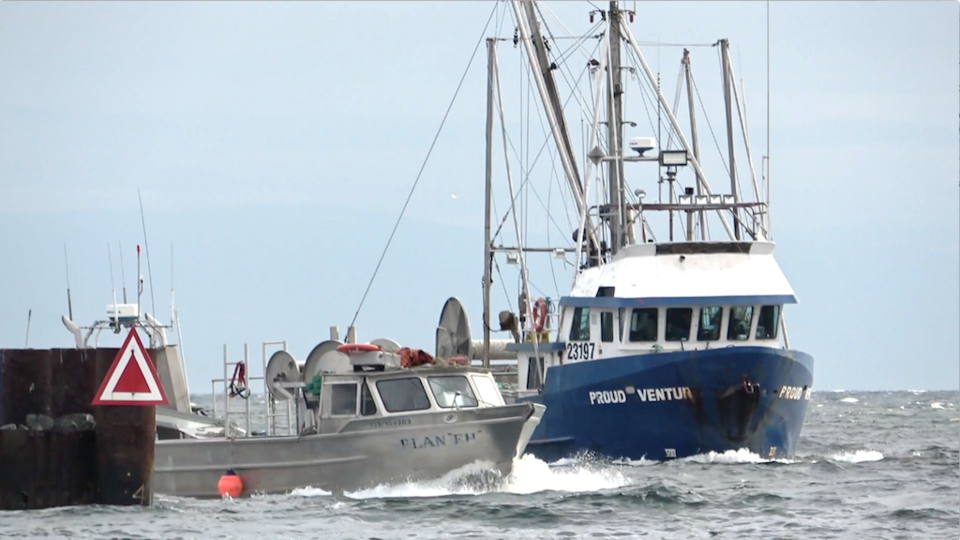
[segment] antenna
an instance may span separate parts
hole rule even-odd
[[[66,243],[64,241],[64,248],[65,268],[67,289],[68,309],[68,315],[71,320],[73,320],[72,308],[72,304],[70,291],[69,274],[67,255]]]
[[[143,290],[143,282],[142,275],[140,271],[140,247],[138,243],[137,248],[137,305],[138,307],[137,312],[137,316],[139,320],[141,309],[141,297]]]
[[[122,243],[118,241],[120,259],[122,287],[123,301],[126,305],[127,301],[127,293],[125,283],[126,283],[124,269],[122,253]]]
[[[120,322],[120,314],[118,310],[116,293],[115,292],[113,268],[112,267],[112,250],[108,241],[108,260],[110,268],[111,290],[113,301],[113,315],[115,327],[114,329],[115,333],[119,333],[121,325]]]
[[[170,317],[171,324],[176,317],[175,312],[174,278],[173,250],[173,244],[171,240],[170,249]]]
[[[112,250],[108,241],[108,260],[110,268],[111,290],[113,291],[115,290],[114,277],[112,266]]]
[[[26,330],[25,349],[30,347],[29,346],[29,340],[30,326],[32,315],[32,309],[28,309],[28,317]]]
[[[175,322],[177,335],[177,345],[180,350],[179,357],[181,370],[183,374],[185,386],[189,389],[189,381],[186,366],[185,356],[181,329],[178,312],[176,309],[175,304],[173,273],[173,244],[171,240],[171,248],[170,262],[171,268],[170,272],[171,286],[170,313],[171,331]]]
[[[150,282],[151,302],[151,311],[155,313],[155,300],[152,279],[152,271],[150,262],[148,245],[142,201],[142,196],[138,187],[138,195],[144,239],[144,246],[148,267],[148,273]]]

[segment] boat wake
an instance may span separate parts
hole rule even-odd
[[[549,464],[528,454],[515,460],[511,474],[502,478],[490,463],[476,462],[450,472],[437,480],[380,485],[367,489],[343,493],[346,498],[357,500],[399,498],[430,498],[456,496],[474,496],[495,493],[524,495],[543,492],[591,493],[628,486],[635,483],[625,472],[632,468],[662,465],[673,466],[688,464],[712,464],[723,465],[776,463],[781,464],[816,463],[823,461],[850,463],[875,462],[885,458],[881,452],[864,449],[837,452],[827,456],[807,456],[794,459],[768,459],[745,449],[711,452],[664,462],[643,459],[610,461],[589,459],[565,459]],[[292,491],[290,495],[300,497],[322,497],[333,496],[329,491],[308,487]]]
[[[530,455],[526,455],[514,462],[514,468],[511,474],[506,478],[502,491],[515,494],[528,494],[542,491],[591,492],[619,488],[631,484],[631,480],[621,471],[590,461],[578,461],[560,462],[550,465]]]
[[[502,478],[489,463],[475,462],[450,472],[436,480],[383,485],[367,489],[344,493],[345,497],[356,500],[390,498],[427,498],[453,496],[474,496],[492,493],[527,494],[549,491],[585,493],[618,488],[631,484],[630,480],[623,472],[588,461],[572,461],[563,463],[549,464],[530,455],[526,455],[515,460],[511,474]],[[332,496],[330,492],[314,488],[301,488],[291,492],[291,496],[308,497],[319,497]]]
[[[687,462],[709,464],[713,463],[728,464],[778,463],[785,464],[790,464],[798,462],[793,459],[777,458],[775,459],[765,458],[744,448],[734,450],[730,450],[720,453],[712,451],[704,454],[700,454],[681,459],[681,461]]]

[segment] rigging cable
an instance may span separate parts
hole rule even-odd
[[[483,30],[454,93],[453,97],[443,117],[437,132],[431,144],[399,215],[380,257],[351,322],[349,327],[353,327],[380,268],[391,243],[413,195],[446,121],[465,80],[473,61],[496,11],[499,4],[497,3],[491,11]]]
[[[544,141],[535,157],[533,158],[533,162],[529,164],[529,170],[533,169],[539,161],[543,154],[550,144],[551,140],[550,138],[545,136]],[[493,237],[497,237],[509,216],[509,212],[506,212],[501,219],[493,236]],[[507,133],[506,135],[507,139],[514,156],[519,158],[520,154],[515,146],[511,137]],[[564,232],[548,212],[548,218],[562,235]],[[530,179],[528,174],[526,174],[521,181],[520,187],[524,188]],[[581,81],[587,72],[587,67],[581,72],[577,80],[577,85]],[[543,202],[535,188],[533,188],[533,192],[543,207]],[[573,97],[572,93],[563,104],[565,109]],[[543,121],[540,108],[535,108],[537,111],[542,125]],[[551,157],[553,155],[552,150],[548,152]],[[516,195],[514,201],[510,201],[512,205],[516,201]],[[553,167],[555,168],[555,163]]]
[[[155,315],[155,301],[152,277],[152,269],[150,261],[148,244],[145,224],[145,220],[140,190],[138,187],[138,195],[144,239],[144,250],[146,256],[151,298],[151,310]],[[138,275],[138,288],[139,286],[139,281],[140,277]],[[139,290],[138,292],[138,299],[139,297]]]

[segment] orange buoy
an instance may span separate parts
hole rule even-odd
[[[243,490],[243,484],[241,478],[230,468],[220,479],[218,483],[218,490],[221,496],[228,496],[232,498],[236,498],[240,496]]]

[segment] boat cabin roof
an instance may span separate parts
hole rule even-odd
[[[796,295],[773,256],[774,244],[770,242],[690,242],[686,243],[656,244],[650,243],[627,246],[610,263],[585,270],[579,275],[570,295],[561,298],[560,305],[575,307],[609,307],[695,305],[791,304],[797,302]]]

